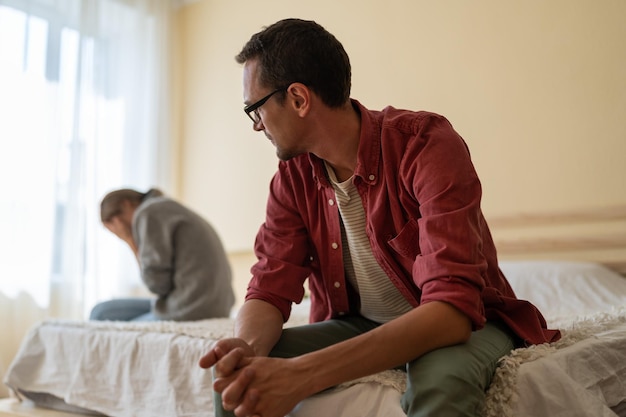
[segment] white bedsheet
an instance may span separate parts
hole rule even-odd
[[[204,338],[162,331],[151,331],[150,326],[124,326],[104,327],[93,323],[85,324],[74,322],[44,322],[30,332],[7,375],[6,384],[10,387],[38,393],[48,393],[62,399],[67,403],[113,416],[212,416],[211,383],[210,374],[197,366],[198,353],[206,350],[211,341]]]

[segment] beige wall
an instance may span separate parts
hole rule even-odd
[[[350,55],[353,68],[353,96],[373,110],[388,105],[434,111],[445,115],[467,141],[484,186],[483,208],[487,216],[597,207],[626,203],[626,24],[626,3],[622,0],[528,0],[520,3],[483,0],[417,1],[413,0],[363,1],[318,0],[312,3],[289,0],[246,1],[240,0],[204,0],[188,4],[178,11],[179,81],[180,197],[205,215],[218,229],[229,251],[249,250],[263,217],[268,182],[277,164],[273,147],[262,134],[253,132],[242,110],[241,68],[233,59],[251,34],[281,18],[296,17],[316,20],[337,36]]]

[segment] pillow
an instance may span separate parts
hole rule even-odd
[[[500,261],[500,267],[516,294],[518,298],[530,301],[541,311],[548,321],[552,318],[579,316],[610,310],[614,306],[621,306],[626,305],[626,278],[604,266],[596,263],[586,262],[560,261]]]

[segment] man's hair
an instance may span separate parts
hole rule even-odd
[[[274,89],[285,88],[295,82],[303,83],[318,95],[328,107],[341,107],[349,100],[351,84],[351,68],[349,58],[341,43],[331,34],[316,22],[297,19],[284,19],[273,24],[254,34],[235,58],[238,63],[242,64],[251,59],[258,59],[261,85]],[[280,99],[284,99],[284,93]]]

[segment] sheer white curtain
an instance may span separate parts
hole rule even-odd
[[[142,190],[155,185],[167,192],[170,182],[168,160],[169,138],[168,79],[171,9],[169,0],[0,0],[0,316],[4,324],[0,345],[0,377],[6,369],[27,329],[39,320],[48,317],[82,319],[97,301],[131,294],[141,287],[136,264],[128,247],[102,227],[99,220],[99,201],[106,192],[119,187],[130,187]]]

